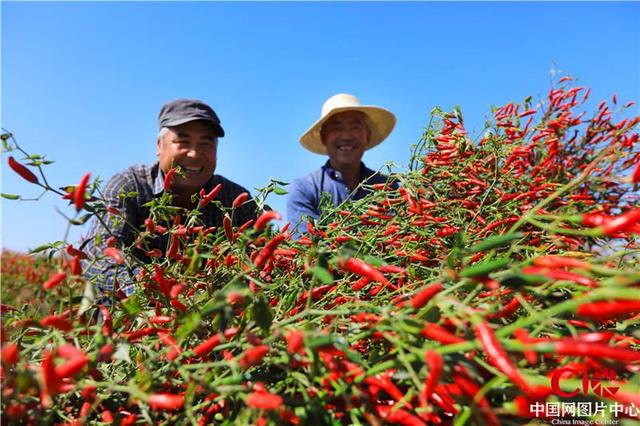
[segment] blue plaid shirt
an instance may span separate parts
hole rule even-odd
[[[116,239],[118,248],[133,246],[139,230],[143,229],[145,219],[149,217],[149,208],[144,205],[155,198],[161,196],[164,190],[164,175],[157,164],[149,165],[139,165],[133,166],[113,176],[105,186],[103,193],[106,206],[118,209],[123,217],[107,214],[103,219],[111,230],[110,235],[97,218],[93,218],[89,231],[83,243],[85,251],[90,257],[85,262],[85,276],[89,278],[96,277],[96,286],[100,293],[111,292],[114,288],[114,278],[118,281],[119,288],[127,297],[135,292],[135,277],[139,268],[128,268],[123,265],[118,265],[102,254],[106,247],[106,240],[112,234]],[[204,188],[207,193],[218,184],[222,184],[221,190],[215,198],[225,207],[231,207],[233,200],[240,194],[248,191],[241,186],[219,175],[213,175],[206,184]],[[210,203],[202,209],[202,215],[198,217],[204,227],[221,226],[224,214],[214,203]],[[238,226],[257,216],[257,207],[253,201],[246,203],[234,212],[233,221],[234,226]],[[145,249],[150,250],[156,248],[164,252],[169,242],[169,235],[157,235]],[[145,264],[151,260],[139,249],[133,249],[133,254]],[[119,194],[137,193],[135,196],[120,198]],[[95,239],[99,235],[103,238],[98,244]]]
[[[371,192],[361,184],[371,185],[388,182],[389,176],[371,170],[361,163],[361,176],[360,183],[354,191],[350,191],[347,185],[342,178],[341,173],[332,167],[328,160],[321,168],[303,177],[294,180],[288,188],[287,209],[287,217],[294,229],[293,236],[298,237],[300,232],[305,232],[306,228],[297,226],[307,217],[317,220],[320,216],[320,206],[321,194],[326,191],[332,198],[335,207],[348,200],[359,200]]]

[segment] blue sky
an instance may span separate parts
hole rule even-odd
[[[270,177],[290,181],[321,166],[326,159],[301,148],[297,138],[318,118],[323,100],[338,92],[354,93],[363,103],[384,106],[397,114],[397,127],[386,142],[366,153],[363,161],[374,170],[391,161],[406,165],[411,145],[417,142],[434,106],[448,109],[460,104],[469,132],[478,135],[490,106],[544,96],[550,87],[552,67],[561,75],[572,75],[591,88],[594,104],[616,93],[621,101],[640,100],[640,2],[343,2],[284,2],[280,3],[218,2],[173,3],[169,2],[85,2],[1,2],[2,17],[2,126],[11,130],[26,151],[46,155],[57,162],[46,169],[49,182],[56,186],[77,183],[86,171],[106,179],[129,165],[154,162],[157,112],[165,101],[181,97],[196,97],[208,102],[217,112],[228,135],[219,143],[217,172],[251,189],[265,185]],[[50,193],[37,202],[2,201],[2,247],[23,250],[65,238],[65,222],[55,209],[71,215],[73,210]],[[2,192],[32,197],[38,195],[38,189],[22,181],[6,165],[7,154],[2,155]],[[272,196],[269,204],[284,215],[285,196]],[[73,242],[85,231],[75,227],[68,238]]]

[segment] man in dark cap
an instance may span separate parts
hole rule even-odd
[[[248,191],[241,186],[221,176],[213,174],[215,170],[218,138],[225,134],[218,117],[212,108],[199,100],[179,99],[165,104],[160,111],[158,119],[160,130],[157,139],[157,150],[158,162],[151,165],[138,165],[130,167],[111,178],[103,191],[106,207],[116,208],[122,216],[105,215],[109,231],[95,217],[85,242],[85,249],[91,256],[85,275],[96,280],[96,286],[100,292],[111,292],[114,288],[114,279],[117,278],[119,289],[127,296],[135,291],[132,278],[135,268],[128,269],[109,260],[104,260],[102,253],[108,244],[115,244],[118,249],[133,247],[139,230],[143,229],[150,212],[146,204],[165,193],[165,177],[170,170],[176,168],[168,190],[172,197],[172,204],[185,210],[195,209],[199,201],[191,199],[193,195],[203,191],[208,194],[220,183],[221,189],[213,200],[217,200],[225,207],[230,207],[238,195]],[[201,208],[200,219],[204,227],[222,226],[224,214],[214,201]],[[134,255],[144,262],[150,259],[143,254],[155,249],[166,254],[170,241],[169,235],[157,235],[147,246],[134,248]],[[238,227],[258,214],[254,201],[250,199],[234,211],[233,224]]]

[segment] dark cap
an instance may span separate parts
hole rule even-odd
[[[225,133],[220,124],[219,118],[211,107],[199,100],[187,99],[179,99],[167,103],[162,106],[158,118],[159,128],[176,126],[196,120],[204,120],[210,122],[219,137],[223,137]]]

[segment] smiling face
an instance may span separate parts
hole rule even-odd
[[[195,193],[203,187],[212,175],[216,167],[217,139],[215,131],[207,121],[197,120],[169,128],[167,133],[157,139],[157,153],[161,170],[166,174],[171,168],[181,166],[184,176],[174,175],[171,187],[172,192],[182,196],[189,196]]]
[[[324,124],[321,132],[322,142],[326,147],[330,160],[330,164],[336,169],[342,171],[357,168],[359,169],[361,160],[365,150],[370,141],[371,132],[367,124],[366,118],[364,113],[357,111],[345,111],[347,112],[338,113],[330,117]]]

